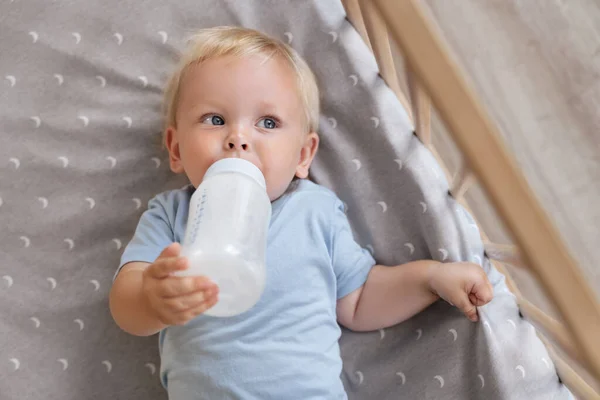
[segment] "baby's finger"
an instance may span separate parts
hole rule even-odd
[[[178,314],[178,325],[182,325],[193,319],[199,315],[205,312],[212,307],[218,302],[218,296],[214,296],[196,307],[185,311]]]
[[[188,310],[193,309],[199,306],[206,301],[207,297],[206,293],[202,291],[198,291],[187,295],[165,299],[165,304],[171,311],[176,313],[183,312]]]
[[[477,311],[476,306],[470,301],[469,297],[465,294],[455,303],[456,307],[460,309],[467,317],[469,319],[474,322],[478,320]]]
[[[464,312],[468,319],[474,322],[477,322],[478,320],[478,316],[477,309],[475,306],[471,306],[473,307],[469,308],[465,311]]]
[[[480,306],[483,305],[480,299],[473,293],[472,293],[468,295],[469,299],[469,300],[472,304],[476,306]]]
[[[217,286],[206,277],[201,276],[197,277],[170,277],[162,281],[158,290],[158,296],[165,298],[169,298],[178,297],[200,291],[204,291],[210,289],[214,290]]]
[[[469,296],[472,303],[477,306],[482,306],[488,303],[492,300],[493,296],[493,289],[491,285],[486,281],[485,283],[476,285],[472,290]]]
[[[157,260],[164,258],[176,257],[180,254],[181,248],[180,244],[176,242],[172,243],[164,249],[163,250],[157,258]]]
[[[147,272],[154,278],[159,279],[163,279],[169,277],[174,272],[183,270],[187,269],[188,265],[188,260],[184,257],[170,257],[168,258],[157,259],[157,261],[148,267]]]
[[[482,296],[479,294],[478,294],[473,293],[469,294],[469,299],[474,306],[480,307],[485,305],[491,301],[491,297],[489,297],[486,295]]]

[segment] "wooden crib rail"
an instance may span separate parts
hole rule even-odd
[[[486,253],[489,258],[517,267],[524,269],[527,269],[527,267],[523,261],[523,259],[519,252],[518,248],[512,245],[498,244],[497,243],[485,242],[484,247]]]
[[[517,295],[517,302],[522,313],[539,328],[541,328],[550,339],[559,345],[562,350],[574,360],[581,364],[584,362],[578,349],[573,344],[571,337],[564,326],[552,318],[520,295]]]
[[[407,70],[407,81],[409,89],[410,102],[400,88],[397,72],[392,53],[391,44],[386,26],[371,0],[341,0],[350,21],[374,54],[382,77],[394,92],[403,106],[412,122],[416,133],[419,138],[426,146],[430,146],[431,140],[431,104],[428,96],[416,79],[416,75]]]
[[[371,46],[376,58],[381,75],[391,89],[400,97],[405,98],[400,88],[392,55],[390,43],[386,26],[374,7],[374,4],[370,1],[360,0],[359,5],[368,36],[370,39]],[[404,98],[403,105],[408,105],[408,103]]]
[[[345,10],[347,15],[347,19],[351,22],[354,27],[359,33],[364,41],[369,47],[371,51],[373,51],[366,28],[364,22],[359,4],[359,0],[341,0],[343,6]],[[379,66],[379,60],[378,63]]]
[[[451,191],[459,201],[469,209],[462,197],[471,184],[471,172],[478,179],[489,198],[515,239],[516,247],[509,247],[488,243],[486,249],[491,259],[495,257],[516,266],[528,267],[554,302],[565,323],[566,327],[553,320],[523,299],[502,264],[494,263],[506,276],[509,288],[518,294],[524,313],[546,331],[558,345],[594,377],[600,380],[600,308],[593,293],[573,260],[500,141],[496,130],[468,87],[422,9],[419,0],[342,0],[350,20],[373,50],[383,77],[396,93],[399,87],[388,36],[388,31],[398,44],[405,58],[412,108],[406,105],[406,97],[400,92],[398,98],[412,117],[418,136],[425,145],[430,146],[430,123],[432,100],[464,156],[464,167],[454,176]],[[593,396],[581,379],[575,374],[575,378],[562,380],[577,394]],[[558,358],[556,364],[566,365]],[[569,369],[569,377],[576,373]],[[431,150],[438,155],[432,145]]]
[[[558,355],[552,344],[542,335],[538,334],[538,335],[548,350],[549,354],[555,365],[558,374],[565,385],[571,389],[576,398],[586,400],[600,400],[600,394],[597,392],[584,380],[566,363]]]
[[[407,67],[407,78],[412,105],[412,115],[414,115],[414,125],[417,136],[424,145],[429,148],[431,147],[431,100],[416,76],[411,70],[409,65]]]
[[[411,118],[412,119],[410,104],[401,89],[396,71],[387,30],[386,26],[370,0],[366,1],[360,0],[341,0],[344,6],[350,20],[373,52],[377,61],[379,70],[382,77],[395,94]]]
[[[548,350],[550,357],[553,361],[559,376],[565,385],[569,387],[578,399],[586,399],[600,400],[600,394],[595,391],[584,379],[559,356],[554,347],[556,345],[568,356],[574,361],[581,370],[582,366],[582,359],[577,349],[573,344],[572,338],[567,331],[565,327],[542,311],[525,299],[516,285],[504,264],[497,261],[491,258],[491,262],[497,269],[501,273],[505,276],[507,286],[515,295],[520,308],[523,313],[536,327],[542,328],[537,330],[537,335],[545,345]],[[481,231],[484,243],[490,243],[484,231]],[[469,207],[466,202],[462,205],[469,211]],[[547,339],[544,333],[551,337],[552,343]],[[595,381],[595,386],[600,388],[600,383]]]
[[[450,192],[457,201],[461,200],[466,192],[470,187],[474,180],[474,176],[464,161],[453,178],[451,185]]]
[[[535,199],[531,191],[501,142],[494,126],[468,86],[427,17],[418,0],[374,0],[373,3],[386,23],[390,32],[400,47],[411,69],[420,79],[465,158],[470,166],[522,252],[523,258],[556,306],[571,333],[576,340],[575,344],[583,358],[584,367],[588,368],[593,376],[600,380],[600,308],[593,293],[550,222]]]

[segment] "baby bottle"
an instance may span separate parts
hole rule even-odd
[[[227,158],[215,162],[206,172],[203,180],[191,197],[187,226],[183,242],[181,255],[189,259],[189,268],[177,274],[181,276],[206,276],[219,286],[219,301],[210,309],[204,314],[220,317],[232,316],[245,312],[257,303],[264,289],[266,274],[265,258],[267,234],[271,216],[271,205],[266,190],[265,180],[260,170],[253,163],[237,158]]]

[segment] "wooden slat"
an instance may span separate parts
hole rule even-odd
[[[507,286],[515,295],[521,309],[527,318],[546,332],[559,330],[563,332],[554,336],[567,337],[566,329],[560,323],[549,317],[543,312],[526,300],[523,297],[508,271],[503,264],[492,260],[493,265],[505,276]],[[595,391],[572,369],[567,365],[559,355],[555,352],[554,347],[539,330],[535,330],[537,335],[548,350],[561,378],[564,377],[563,381],[579,399],[584,400],[590,399],[599,400]],[[568,347],[562,350],[567,354],[571,353],[571,349],[575,348],[568,339],[564,341],[568,345],[562,345],[562,339],[553,338],[554,342],[563,347]],[[531,315],[539,315],[539,312],[550,319],[554,322],[543,324],[537,318]],[[558,329],[546,328],[542,325],[558,326]],[[571,356],[574,361],[578,359],[577,356]],[[538,310],[532,312],[532,307]],[[487,240],[483,231],[484,240]]]
[[[538,336],[548,350],[550,356],[556,368],[558,374],[563,383],[567,386],[578,399],[583,400],[600,400],[600,394],[597,392],[574,371],[556,352],[552,344],[542,335],[538,333]]]
[[[390,45],[390,42],[386,26],[374,7],[371,0],[359,0],[360,9],[373,52],[375,56],[380,73],[383,79],[395,94],[411,119],[414,121],[414,117],[412,113],[410,103],[405,95],[400,88],[398,77],[395,67]]]
[[[371,45],[361,12],[359,2],[359,0],[342,0],[343,5],[348,19],[354,27],[359,33],[371,51],[372,51]]]
[[[517,302],[519,305],[520,309],[527,318],[542,329],[553,341],[557,343],[566,354],[574,360],[581,364],[583,360],[578,350],[574,345],[571,337],[563,325],[549,316],[541,310],[521,296],[517,296]]]
[[[506,284],[509,290],[516,296],[521,296],[520,291],[518,287],[509,272],[503,264],[490,259],[490,262],[491,260],[493,266],[503,275],[504,275]]]
[[[474,176],[473,175],[465,163],[463,162],[459,168],[452,181],[450,191],[454,198],[458,200],[462,198],[467,190],[471,186],[474,181]]]
[[[506,284],[510,291],[517,296],[521,296],[520,292],[517,286],[509,272],[503,264],[490,258],[490,261],[495,268],[503,275],[504,275]],[[485,231],[481,228],[481,224],[477,221],[477,217],[473,212],[466,198],[462,197],[463,198],[455,199],[460,205],[464,207],[467,212],[471,214],[480,229],[480,234],[484,243],[491,243]],[[443,160],[433,145],[429,149],[439,164],[447,180],[450,181],[450,173]]]
[[[528,269],[524,262],[516,246],[512,245],[498,244],[497,243],[485,242],[484,244],[484,248],[489,258],[523,269]]]
[[[450,57],[418,0],[372,0],[401,48],[410,67],[417,75],[430,95],[433,102],[488,196],[523,253],[525,263],[529,265],[549,297],[553,299],[569,330],[575,338],[580,352],[584,358],[584,364],[596,378],[600,377],[600,308],[592,291],[553,227],[532,194],[528,186],[500,141],[500,136],[462,77],[456,64]]]
[[[422,86],[415,75],[409,67],[407,67],[407,78],[410,94],[414,119],[415,131],[418,137],[425,146],[430,147],[431,143],[431,100],[427,93]]]
[[[490,261],[495,268],[503,275],[504,275],[506,284],[510,291],[517,296],[521,295],[517,286],[509,272],[503,264],[490,258]],[[455,199],[460,205],[464,207],[467,212],[474,218],[475,222],[480,229],[480,234],[484,243],[491,243],[485,231],[481,228],[481,224],[477,221],[477,217],[472,210],[466,198],[462,197],[463,198]],[[439,164],[447,180],[450,181],[450,173],[443,160],[433,145],[429,149]]]

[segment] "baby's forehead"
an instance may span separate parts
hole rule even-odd
[[[262,72],[268,70],[272,77],[283,77],[298,80],[300,79],[299,75],[293,65],[281,55],[261,52],[238,55],[225,55],[202,59],[193,61],[182,67],[181,78],[182,83],[186,78],[195,77],[205,73],[214,74],[218,73],[224,75],[238,73],[240,68],[249,74]]]
[[[291,101],[290,98],[301,101],[299,82],[299,78],[292,65],[281,56],[264,54],[252,54],[239,56],[235,55],[220,56],[190,64],[182,71],[178,101],[190,98],[223,97],[230,95],[240,95],[268,102],[269,98],[284,101]]]

